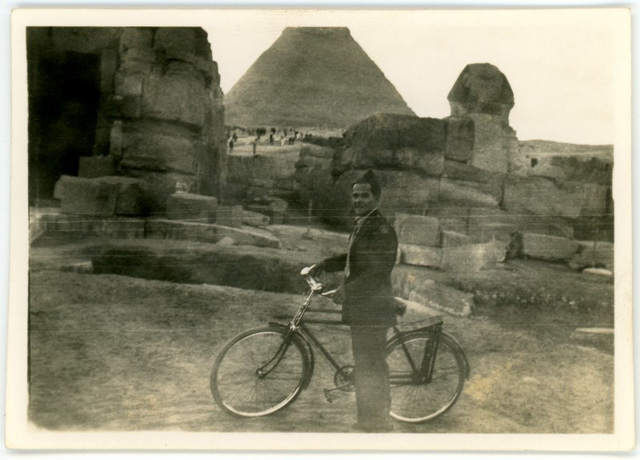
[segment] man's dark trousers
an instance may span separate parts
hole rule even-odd
[[[372,326],[351,326],[351,334],[353,355],[356,357],[354,373],[355,381],[358,423],[369,428],[383,427],[388,424],[388,417],[390,406],[389,368],[385,360],[385,346],[388,327]]]

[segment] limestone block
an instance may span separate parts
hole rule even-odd
[[[531,233],[535,233],[572,238],[574,233],[572,223],[563,218],[552,216],[538,216],[530,214],[513,214],[494,208],[469,208],[469,233],[473,235],[482,233],[484,229],[491,229],[492,227],[497,230],[502,226],[506,232],[511,228],[514,230],[525,231]]]
[[[400,259],[400,263],[411,265],[421,266],[435,268],[439,268],[441,264],[442,251],[441,248],[433,247],[428,247],[409,244],[399,244]]]
[[[206,223],[211,223],[216,221],[217,198],[209,196],[205,196],[182,192],[178,192],[167,197],[166,211],[168,219],[175,220],[195,221]]]
[[[177,131],[173,132],[157,127],[143,125],[132,129],[127,128],[123,129],[121,142],[122,154],[122,160],[121,165],[126,168],[194,174],[195,170],[194,159],[198,157],[199,151],[203,148],[202,144],[185,134]]]
[[[161,27],[156,30],[154,38],[154,44],[155,48],[169,51],[173,51],[191,53],[195,54],[197,49],[197,37],[194,28],[182,27]]]
[[[118,185],[104,182],[97,179],[89,179],[63,175],[55,185],[54,194],[56,198],[61,200],[61,206],[62,212],[69,214],[92,215],[114,215],[118,196]]]
[[[447,248],[468,245],[466,244],[471,244],[471,237],[463,233],[447,230],[442,230],[442,248]]]
[[[512,130],[503,124],[502,119],[498,116],[482,114],[471,114],[470,116],[474,121],[474,131],[475,135],[473,156],[471,160],[471,165],[484,170],[502,173],[508,172],[509,164],[509,156],[506,144],[510,137],[513,136]]]
[[[118,176],[107,176],[95,179],[103,183],[112,184],[118,186],[117,202],[116,200],[115,214],[120,215],[137,215],[145,212],[144,201],[146,198],[146,188],[143,181],[135,178]]]
[[[136,47],[136,48],[127,49],[121,53],[121,62],[122,62],[120,70],[130,71],[134,69],[128,67],[133,63],[141,63],[152,64],[157,61],[158,57],[156,50],[149,48]],[[149,73],[149,70],[153,67],[149,66],[143,68],[147,70],[143,73]]]
[[[93,178],[105,176],[112,176],[116,174],[116,170],[113,157],[109,156],[93,157],[87,157],[81,156],[79,159],[79,169],[78,176],[85,178]]]
[[[275,180],[275,188],[277,189],[293,191],[299,191],[300,187],[299,183],[292,178],[289,177],[285,178],[279,178]]]
[[[533,214],[541,216],[555,216],[571,218],[576,218],[586,215],[601,215],[607,213],[610,190],[607,186],[596,184],[573,182],[566,182],[560,185],[548,179],[542,178],[519,178],[511,176],[505,181],[504,202],[504,208],[508,211],[515,214]]]
[[[111,117],[118,118],[133,119],[137,119],[141,117],[141,97],[137,96],[123,96],[115,94],[106,98],[105,105],[105,113]]]
[[[417,302],[431,308],[443,311],[453,316],[464,317],[471,315],[473,306],[473,294],[467,293],[436,282],[432,280],[425,280],[412,290],[408,297],[410,301]]]
[[[238,205],[234,206],[228,206],[218,206],[216,212],[216,224],[221,226],[234,227],[241,227],[243,222],[244,214],[242,207]]]
[[[465,272],[478,271],[504,261],[506,257],[507,243],[493,240],[487,243],[472,244],[450,247],[442,249],[442,268],[456,272]]]
[[[248,211],[261,214],[266,215],[268,216],[269,210],[269,208],[268,204],[257,204],[254,203],[246,205],[246,209]]]
[[[269,203],[271,199],[272,189],[268,188],[260,187],[250,186],[247,190],[245,195],[247,203]]]
[[[471,237],[474,242],[486,243],[495,240],[501,241],[506,243],[510,242],[513,236],[519,229],[515,226],[510,224],[498,223],[485,223],[476,227],[474,231],[471,233]]]
[[[505,174],[481,169],[470,164],[462,163],[457,161],[445,160],[442,177],[457,181],[479,183],[486,187],[484,184],[490,184],[494,187],[502,188],[505,178]],[[502,192],[497,192],[499,196]]]
[[[345,134],[349,147],[340,161],[341,166],[358,169],[369,168],[381,168],[392,167],[402,169],[415,169],[425,167],[425,173],[435,175],[440,174],[436,171],[441,165],[445,145],[444,122],[438,119],[422,118],[407,115],[387,114],[376,114],[349,128]]]
[[[119,30],[114,27],[51,27],[51,38],[56,49],[81,53],[99,53],[104,49],[116,45],[117,47]]]
[[[247,210],[244,210],[243,215],[243,224],[251,226],[258,226],[256,227],[267,226],[269,223],[269,216],[260,213]]]
[[[535,140],[537,141],[519,141],[517,151],[512,158],[512,170],[519,175],[549,177],[557,180],[612,185],[613,151],[613,145],[586,145],[572,144]]]
[[[394,224],[399,243],[411,245],[438,247],[440,246],[440,223],[438,219],[431,217],[416,215],[412,215],[396,213]]]
[[[279,240],[269,232],[249,228],[245,227],[241,228],[236,228],[211,224],[178,221],[172,220],[150,219],[146,221],[145,229],[147,238],[153,238],[183,240],[189,240],[215,243],[226,237],[231,238],[237,245],[249,245],[261,247],[267,247],[278,248],[280,244]]]
[[[333,148],[325,147],[307,143],[303,143],[300,148],[300,153],[299,155],[300,159],[310,157],[328,161],[331,162],[336,151]]]
[[[275,180],[271,179],[252,178],[249,183],[251,187],[259,187],[263,188],[270,189],[275,187]]]
[[[589,267],[603,267],[613,271],[614,267],[614,244],[609,242],[601,241],[578,241],[579,247],[580,245],[579,252],[568,262],[571,268],[580,270]]]
[[[160,172],[136,169],[127,169],[126,172],[128,176],[142,179],[145,192],[144,208],[148,212],[165,214],[167,197],[179,190],[186,191],[191,191],[195,190],[195,176],[193,175],[165,172]]]
[[[402,147],[394,151],[397,163],[406,169],[413,170],[417,170],[425,174],[432,176],[439,176],[442,174],[444,167],[444,159],[445,157],[443,153],[426,151],[422,149],[413,147]]]
[[[151,48],[153,41],[153,28],[141,27],[124,27],[120,39],[120,47],[121,51],[125,51],[131,48]]]
[[[195,66],[187,62],[176,60],[167,60],[165,64],[163,75],[164,77],[179,78],[191,81],[196,83],[206,89],[205,75],[197,70]]]
[[[539,259],[555,261],[566,261],[571,259],[578,251],[580,246],[576,241],[561,237],[522,232],[520,234],[522,245],[522,254],[528,257]]]
[[[117,70],[119,62],[118,52],[113,49],[104,49],[100,54],[100,92],[104,94],[112,93],[114,89],[114,76]]]
[[[121,96],[142,96],[142,91],[143,83],[145,79],[144,75],[136,73],[131,73],[120,72],[116,73],[114,82],[115,86],[115,94]]]
[[[449,117],[444,119],[445,123],[446,142],[445,147],[445,157],[451,160],[455,160],[459,162],[467,162],[471,160],[473,153],[475,135],[474,134],[474,124],[473,119],[466,117]]]
[[[273,199],[268,206],[268,215],[270,216],[270,220],[273,225],[280,225],[284,223],[286,219],[286,215],[288,207],[288,203],[281,199]]]
[[[185,123],[200,128],[204,126],[206,114],[208,110],[210,102],[209,96],[203,83],[197,79],[185,77],[181,75],[151,75],[145,82],[142,100],[142,112],[143,116],[156,119]]]
[[[217,73],[217,67],[214,62],[209,59],[206,59],[195,54],[175,49],[169,49],[171,50],[166,50],[164,56],[165,60],[173,61],[173,60],[187,63],[192,66],[194,70],[200,72],[204,75],[213,75]]]
[[[495,185],[451,180],[443,177],[440,182],[439,201],[451,205],[455,204],[461,207],[498,207],[501,200],[500,196],[501,190],[499,186]]]
[[[227,168],[226,193],[228,197],[236,198],[239,200],[245,198],[246,191],[253,179],[264,180],[268,181],[292,175],[296,172],[293,162],[286,158],[282,158],[258,155],[256,157],[231,155],[226,158]],[[311,182],[310,187],[313,183],[315,172],[312,173],[308,171],[304,173],[305,179]]]
[[[470,208],[454,206],[446,206],[446,204],[440,203],[433,207],[429,207],[425,215],[436,218],[440,221],[441,229],[465,234],[468,233],[469,212]]]

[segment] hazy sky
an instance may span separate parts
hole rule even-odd
[[[589,144],[614,142],[614,95],[616,88],[616,71],[620,63],[616,61],[615,24],[608,15],[592,11],[513,11],[473,13],[457,11],[332,11],[299,10],[295,11],[219,11],[202,18],[202,24],[209,34],[214,60],[218,61],[222,89],[227,93],[264,50],[269,48],[287,26],[347,26],[353,37],[385,74],[418,116],[442,118],[450,114],[447,94],[466,64],[486,62],[496,65],[506,76],[514,92],[515,105],[511,112],[510,123],[521,140],[540,139]]]

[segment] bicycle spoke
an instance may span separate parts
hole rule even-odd
[[[231,341],[215,362],[211,385],[214,398],[222,408],[236,415],[249,416],[259,416],[274,412],[289,404],[300,392],[306,365],[303,349],[298,342],[292,342],[282,354],[281,348],[285,335],[281,330],[268,327],[246,333]]]
[[[390,369],[391,391],[392,401],[391,410],[392,416],[403,421],[414,422],[420,422],[440,415],[454,404],[460,392],[463,382],[463,365],[449,345],[445,337],[441,337],[430,381],[426,384],[421,369],[416,369],[421,375],[415,375],[407,356],[407,351],[416,366],[420,366],[429,361],[423,359],[425,351],[430,349],[431,343],[431,337],[430,332],[411,334],[404,342],[404,347],[399,344],[390,352],[387,359]]]

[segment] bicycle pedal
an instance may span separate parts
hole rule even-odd
[[[324,389],[324,394],[325,398],[329,404],[333,402],[333,399],[330,394],[330,390]]]

